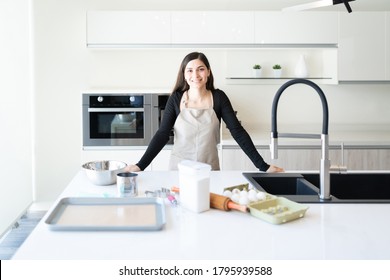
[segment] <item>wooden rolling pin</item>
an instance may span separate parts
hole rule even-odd
[[[210,207],[216,209],[227,211],[229,211],[233,209],[236,210],[243,212],[248,212],[249,210],[246,205],[241,205],[237,204],[234,202],[229,198],[225,196],[216,194],[214,193],[210,193]],[[179,193],[180,189],[175,186],[171,188],[171,191],[178,193]]]
[[[231,199],[225,196],[216,194],[214,193],[210,193],[210,207],[213,208],[222,210],[227,211],[229,211],[233,209],[236,210],[243,212],[248,212],[248,209],[246,205],[241,205],[237,204],[231,200]]]

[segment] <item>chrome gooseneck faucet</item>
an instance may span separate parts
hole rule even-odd
[[[311,81],[304,79],[294,79],[287,82],[280,87],[275,96],[273,101],[272,108],[271,131],[271,139],[270,150],[272,159],[277,159],[278,155],[278,138],[310,138],[321,139],[321,147],[322,153],[320,165],[320,187],[319,198],[322,200],[327,200],[331,199],[330,190],[330,170],[329,149],[328,124],[329,120],[328,111],[328,106],[326,98],[320,87]],[[287,133],[277,133],[277,108],[280,97],[286,88],[295,84],[304,84],[309,86],[316,90],[321,99],[323,112],[322,134],[309,134]]]

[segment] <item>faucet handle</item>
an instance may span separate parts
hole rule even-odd
[[[271,132],[271,141],[270,145],[271,159],[277,159],[278,157],[278,138],[274,138]]]

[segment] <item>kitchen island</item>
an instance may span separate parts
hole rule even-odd
[[[317,260],[338,259],[359,260],[390,260],[390,227],[388,216],[390,212],[390,204],[308,204],[309,208],[303,218],[279,225],[271,224],[245,213],[233,210],[228,212],[212,209],[198,214],[179,207],[172,207],[168,200],[165,200],[166,224],[161,231],[52,231],[44,221],[59,200],[65,197],[116,197],[116,185],[104,186],[97,186],[90,183],[84,172],[80,170],[66,188],[45,216],[15,254],[13,259],[64,260],[148,260],[152,259],[159,260],[285,260],[293,259],[298,260],[312,259]],[[139,195],[143,197],[145,191],[178,185],[179,177],[177,171],[145,171],[138,174]],[[210,191],[221,194],[226,187],[247,183],[241,171],[211,171]]]

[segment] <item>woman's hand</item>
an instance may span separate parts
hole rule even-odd
[[[267,169],[267,171],[265,172],[270,173],[284,172],[284,169],[273,165],[269,165],[271,166]]]
[[[129,165],[125,167],[125,171],[128,172],[138,172],[142,170],[136,165]]]

